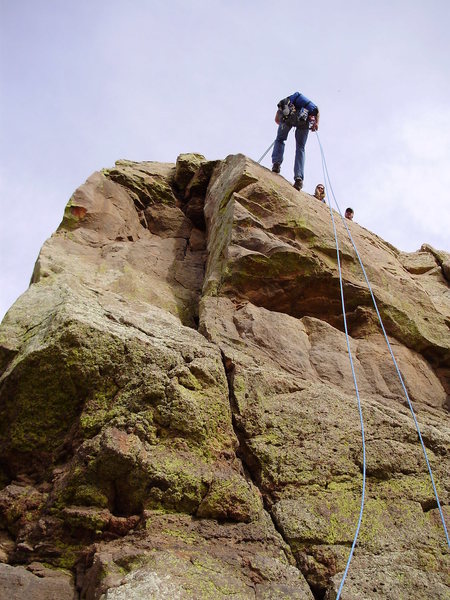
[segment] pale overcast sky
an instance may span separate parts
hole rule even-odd
[[[122,159],[175,162],[178,153],[200,152],[210,159],[223,159],[229,154],[243,153],[257,161],[273,140],[277,131],[273,118],[278,100],[298,90],[317,103],[321,111],[320,133],[334,190],[341,208],[353,206],[356,221],[404,251],[415,251],[425,242],[450,252],[450,67],[450,2],[446,0],[316,0],[312,2],[247,0],[0,0],[0,260],[0,317],[27,287],[40,247],[60,223],[65,205],[74,191],[93,172]],[[311,192],[323,178],[316,135],[310,134],[306,149],[305,190]],[[288,140],[282,175],[292,181],[294,141],[293,131]],[[270,168],[270,153],[262,163]]]

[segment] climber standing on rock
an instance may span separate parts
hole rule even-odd
[[[319,122],[319,109],[315,104],[299,92],[295,93],[282,100],[278,103],[278,109],[275,118],[275,122],[279,125],[272,155],[272,172],[279,173],[284,154],[285,142],[292,127],[295,127],[296,151],[294,165],[294,188],[298,190],[302,190],[304,176],[305,146],[309,130],[317,131]]]

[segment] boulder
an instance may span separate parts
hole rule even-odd
[[[183,192],[200,167],[207,161],[203,155],[196,153],[180,154],[177,159],[175,173],[175,182],[179,190]]]
[[[42,565],[30,565],[30,571],[21,566],[12,567],[6,564],[0,564],[0,600],[75,600],[76,596],[72,578],[70,574],[66,574],[46,568]]]
[[[370,291],[345,228],[336,215],[348,332],[346,338],[334,239],[328,208],[241,154],[209,162],[202,155],[184,154],[174,164],[122,161],[89,177],[68,202],[61,225],[40,251],[29,290],[9,310],[0,328],[0,558],[8,599],[21,588],[32,598],[73,597],[74,587],[85,600],[133,598],[336,598],[360,513],[363,463],[361,416],[364,423],[366,482],[362,524],[342,599],[446,597],[450,564],[442,523],[412,414],[377,317]],[[360,254],[425,445],[445,519],[449,520],[450,293],[446,270],[450,255],[425,244],[417,253],[403,253],[357,224],[347,223]]]

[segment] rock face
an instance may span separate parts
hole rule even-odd
[[[175,164],[117,162],[114,168],[93,174],[70,198],[60,227],[41,249],[29,290],[11,307],[2,324],[0,338],[0,562],[4,589],[24,588],[13,598],[74,597],[90,600],[248,598],[335,599],[358,522],[362,483],[362,448],[360,422],[343,325],[335,245],[328,207],[241,155],[210,162],[200,155],[181,155]],[[366,500],[359,538],[341,599],[450,598],[449,553],[441,519],[414,424],[373,307],[370,294],[344,226],[337,221],[350,344],[364,417],[367,464]],[[445,517],[449,521],[450,294],[448,280],[450,255],[425,245],[417,253],[402,253],[355,223],[347,223],[360,254],[419,423]]]

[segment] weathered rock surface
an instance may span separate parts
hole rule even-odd
[[[7,313],[0,331],[0,559],[4,563],[0,577],[25,583],[13,598],[51,597],[51,573],[70,595],[91,600],[166,598],[335,598],[352,543],[360,508],[363,457],[359,416],[343,324],[335,246],[328,208],[242,155],[209,162],[200,154],[185,154],[174,164],[118,162],[115,167],[93,175],[70,198],[60,228],[42,247],[29,289]],[[342,599],[450,597],[449,554],[437,505],[414,424],[352,246],[341,223],[337,222],[350,341],[365,427],[367,478],[363,521]],[[445,517],[449,521],[450,290],[448,283],[449,254],[424,245],[418,253],[402,253],[355,223],[349,223],[419,422]],[[76,584],[60,571],[70,568]]]
[[[87,568],[81,595],[89,599],[106,598],[110,599],[151,598],[249,598],[312,598],[308,585],[298,569],[287,560],[288,551],[281,537],[273,528],[273,523],[267,515],[252,524],[236,523],[219,524],[208,519],[196,519],[186,515],[163,515],[154,511],[145,513],[145,529],[133,536],[112,542],[98,544],[93,555],[87,557]],[[104,579],[105,571],[109,575]]]
[[[13,567],[6,564],[0,564],[0,600],[74,600],[75,598],[72,577],[68,574],[64,574],[61,572],[54,572],[50,569],[38,564],[31,564],[28,570],[21,566]]]

